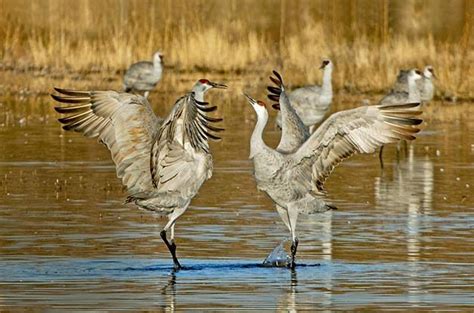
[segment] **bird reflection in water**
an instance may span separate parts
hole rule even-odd
[[[175,312],[176,306],[176,271],[174,268],[171,272],[167,282],[161,289],[160,292],[165,298],[164,305],[163,309],[167,312]]]
[[[294,269],[290,269],[290,277],[289,284],[288,288],[285,288],[283,293],[277,305],[278,311],[284,311],[294,313],[292,312],[297,312],[297,300],[296,298],[298,282],[297,275],[297,271]]]
[[[421,267],[420,260],[420,253],[423,233],[430,233],[432,228],[429,217],[432,213],[432,208],[434,172],[434,165],[427,155],[418,159],[414,154],[414,146],[410,145],[408,151],[408,158],[403,160],[398,164],[394,164],[392,177],[382,176],[376,178],[375,185],[376,207],[383,209],[394,214],[403,214],[406,218],[406,225],[405,229],[406,235],[408,279],[408,286],[409,302],[416,303],[420,301],[419,294],[423,292],[421,289],[422,285],[420,278]]]

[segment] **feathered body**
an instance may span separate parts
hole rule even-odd
[[[324,60],[321,66],[323,70],[323,78],[321,86],[315,85],[298,88],[289,93],[288,97],[295,111],[296,111],[304,125],[310,128],[314,125],[321,122],[328,111],[333,98],[332,79],[333,63],[329,60]],[[279,113],[276,120],[277,125],[282,129],[282,115]]]
[[[422,73],[415,69],[407,71],[402,70],[399,75],[397,79],[397,83],[393,89],[385,96],[379,101],[378,105],[402,105],[406,103],[412,103],[421,102],[420,86],[418,84],[422,77]],[[384,145],[382,145],[380,149],[379,156],[380,164],[382,169],[384,167],[383,158],[383,153]],[[406,88],[401,84],[402,78],[406,76],[406,82]],[[400,149],[400,141],[397,147],[397,149]]]
[[[434,70],[432,66],[428,65],[424,69],[422,78],[416,81],[416,85],[422,102],[427,102],[431,101],[434,95],[435,89],[433,82],[433,78],[435,78]],[[409,93],[409,88],[408,77],[411,70],[400,70],[395,83],[393,87],[392,91],[397,92],[402,92]]]
[[[224,130],[210,124],[222,120],[206,115],[217,108],[203,101],[204,92],[213,87],[222,88],[226,86],[200,79],[195,85],[192,91],[177,100],[171,112],[165,120],[157,117],[145,97],[122,92],[110,91],[75,91],[56,88],[59,95],[51,95],[55,100],[69,105],[55,107],[56,111],[67,116],[59,119],[65,130],[71,130],[83,133],[87,137],[96,137],[109,149],[116,168],[117,175],[127,189],[128,195],[127,202],[133,202],[140,208],[162,215],[168,216],[168,221],[161,235],[171,252],[177,268],[181,267],[175,255],[174,234],[174,225],[177,218],[185,212],[191,200],[197,193],[204,182],[212,176],[213,163],[209,148],[208,139],[218,140],[219,138],[210,132]],[[166,231],[171,228],[171,245],[166,238]]]
[[[257,114],[257,122],[251,137],[250,150],[250,157],[253,161],[255,177],[258,189],[264,191],[275,203],[279,214],[292,235],[292,266],[294,266],[294,259],[298,242],[296,235],[296,221],[299,214],[304,213],[310,214],[326,211],[335,207],[325,201],[324,183],[333,170],[340,162],[356,153],[372,153],[382,144],[397,141],[401,139],[411,140],[415,138],[415,134],[420,130],[418,126],[422,121],[415,117],[422,112],[417,110],[419,103],[410,103],[399,105],[388,105],[366,106],[339,112],[332,115],[324,122],[308,138],[305,134],[304,128],[299,127],[300,131],[285,132],[285,125],[298,125],[297,121],[293,123],[283,123],[282,136],[279,147],[283,142],[292,142],[287,148],[289,152],[275,150],[267,146],[263,140],[263,132],[268,120],[268,113],[263,102],[247,97]],[[274,72],[277,78],[271,78],[278,87],[269,87],[270,94],[269,98],[279,102],[283,121],[291,121],[299,116],[294,111],[284,89],[282,80],[278,73]],[[294,136],[293,141],[289,141],[288,136]]]
[[[161,53],[159,52],[154,54],[153,61],[142,61],[132,64],[126,72],[124,76],[124,92],[131,92],[144,93],[146,98],[151,90],[152,91],[161,79],[163,70],[163,66],[162,61],[163,57]]]

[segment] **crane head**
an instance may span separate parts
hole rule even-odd
[[[425,67],[423,74],[424,77],[428,78],[432,78],[432,77],[436,78],[436,77],[433,67],[430,65],[429,65]]]
[[[199,79],[195,84],[193,88],[193,91],[198,92],[205,92],[213,88],[222,89],[226,89],[227,87],[227,85],[220,83],[213,82],[208,80],[209,79]]]
[[[245,93],[242,94],[247,98],[247,100],[252,106],[259,116],[261,111],[267,111],[266,108],[266,103],[263,101],[254,99],[247,94]]]
[[[156,51],[153,57],[154,61],[154,62],[161,63],[163,63],[164,57],[164,56],[161,51],[157,51],[157,53]]]
[[[322,63],[320,67],[320,69],[325,69],[327,67],[332,67],[332,63],[330,59],[323,59]]]

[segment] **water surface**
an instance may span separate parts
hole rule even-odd
[[[288,234],[268,198],[256,190],[248,154],[248,140],[254,124],[253,112],[243,99],[213,94],[212,98],[221,108],[226,130],[223,141],[212,145],[215,162],[214,176],[204,186],[176,227],[178,254],[185,269],[174,273],[169,253],[158,235],[165,221],[123,203],[125,196],[107,150],[92,140],[60,129],[48,98],[38,98],[34,104],[38,106],[31,112],[20,103],[5,102],[1,114],[0,140],[2,151],[0,160],[0,310],[48,309],[52,308],[154,310],[223,309],[275,309],[280,310],[325,309],[404,310],[459,309],[469,311],[474,308],[474,200],[472,191],[474,187],[474,122],[429,122],[420,136],[397,161],[394,145],[385,149],[386,170],[379,169],[377,155],[355,156],[336,169],[325,187],[339,210],[300,218],[298,228],[300,243],[296,270],[262,267],[261,263],[269,252]],[[277,143],[279,134],[272,124],[267,127],[266,141],[270,144]],[[156,108],[159,113],[166,112],[170,105]]]

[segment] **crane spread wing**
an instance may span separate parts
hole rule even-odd
[[[273,105],[274,108],[281,110],[282,120],[281,124],[282,134],[279,145],[276,150],[280,152],[289,153],[293,152],[303,144],[309,136],[309,131],[300,118],[292,106],[288,97],[281,77],[279,73],[273,70],[275,77],[270,77],[271,81],[277,86],[268,86],[267,89],[269,91],[268,98],[279,103]]]
[[[87,137],[97,137],[110,150],[112,158],[116,166],[116,173],[130,194],[148,191],[153,189],[150,171],[150,154],[153,140],[158,132],[161,120],[156,116],[147,100],[140,96],[113,91],[75,91],[56,88],[55,90],[61,95],[52,95],[54,100],[68,105],[54,107],[56,111],[66,116],[59,119],[64,129],[83,133]]]
[[[292,156],[294,175],[301,176],[302,180],[311,180],[311,185],[322,192],[324,182],[336,166],[345,159],[356,153],[372,153],[381,145],[394,142],[401,139],[410,140],[415,139],[415,134],[420,131],[419,125],[423,122],[417,116],[422,113],[419,109],[419,103],[410,103],[401,105],[387,105],[365,106],[339,112],[334,114],[327,119]]]
[[[203,182],[212,175],[212,158],[209,152],[208,139],[219,140],[221,138],[211,133],[223,131],[223,129],[213,126],[212,123],[223,121],[222,119],[210,117],[206,114],[216,110],[216,106],[211,106],[207,103],[195,100],[194,93],[190,93],[178,99],[172,111],[162,125],[159,132],[157,140],[154,142],[151,154],[151,163],[153,183],[159,192],[179,192],[183,198],[189,198],[195,195]]]

